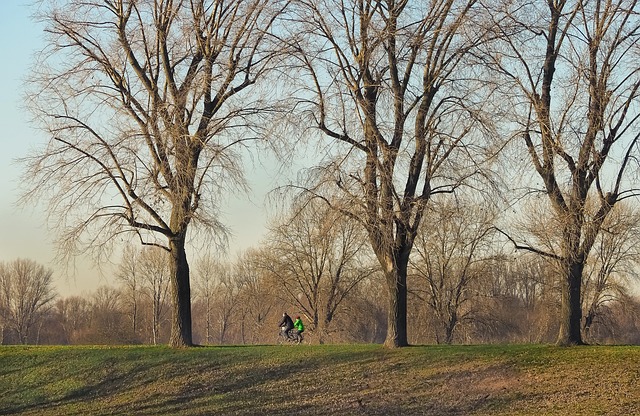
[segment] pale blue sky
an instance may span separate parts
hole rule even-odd
[[[1,0],[0,5],[0,54],[2,61],[0,68],[0,120],[2,125],[0,136],[2,151],[0,155],[0,191],[2,196],[0,210],[0,261],[10,261],[17,258],[29,258],[53,269],[58,292],[63,295],[88,293],[102,284],[112,284],[113,280],[106,276],[102,276],[84,259],[78,259],[76,276],[65,276],[62,268],[53,263],[54,256],[53,237],[46,231],[44,218],[37,210],[16,206],[19,183],[22,167],[15,162],[17,158],[25,156],[29,150],[46,142],[46,138],[43,133],[34,129],[29,123],[29,113],[24,109],[22,97],[23,82],[30,70],[32,57],[43,45],[42,28],[30,19],[31,11],[28,0]],[[253,169],[249,174],[250,185],[255,189],[251,201],[246,197],[234,198],[225,211],[229,214],[223,220],[232,230],[234,234],[230,243],[230,253],[232,257],[236,252],[258,244],[264,233],[264,191],[274,186],[274,175]]]
[[[31,128],[28,122],[29,117],[22,104],[22,89],[23,81],[29,71],[31,58],[41,45],[42,34],[37,25],[29,19],[30,9],[22,0],[11,0],[0,3],[0,54],[2,61],[0,68],[0,119],[1,123],[0,136],[2,151],[0,155],[0,176],[3,180],[0,184],[2,199],[0,207],[0,260],[7,261],[19,257],[32,259],[48,266],[52,258],[49,239],[43,228],[43,221],[23,207],[16,207],[21,169],[14,159],[24,156],[29,149],[44,141],[42,134]]]

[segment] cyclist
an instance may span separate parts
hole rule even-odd
[[[300,343],[303,339],[302,333],[304,332],[304,325],[300,317],[301,316],[296,316],[296,319],[293,325],[296,330],[296,332],[293,338],[297,338]]]
[[[285,338],[290,339],[291,337],[290,331],[293,329],[294,325],[293,321],[289,315],[285,312],[284,311],[282,319],[278,325],[281,329],[281,333]]]

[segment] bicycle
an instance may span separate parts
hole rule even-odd
[[[298,333],[294,328],[289,332],[290,336],[287,336],[284,327],[279,330],[278,335],[277,342],[281,345],[285,343],[300,344],[303,342],[304,338],[302,333]]]

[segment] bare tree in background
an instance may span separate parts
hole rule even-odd
[[[393,347],[407,346],[407,267],[411,251],[428,202],[436,194],[453,192],[480,172],[486,143],[479,132],[490,123],[482,110],[490,93],[488,83],[478,82],[478,74],[471,65],[472,50],[485,38],[479,23],[484,19],[475,0],[449,0],[436,2],[383,0],[313,1],[296,1],[302,33],[298,44],[300,61],[307,72],[305,93],[301,93],[300,109],[306,105],[308,120],[331,143],[322,149],[326,158],[308,190],[324,198],[362,224],[367,231],[371,246],[385,274],[388,297],[388,321],[385,345]],[[338,193],[340,202],[332,198]]]
[[[129,329],[126,323],[126,314],[122,304],[122,291],[109,286],[104,285],[99,287],[90,295],[91,309],[91,318],[89,323],[89,327],[83,337],[83,343],[100,344],[119,344],[132,342]]]
[[[74,344],[82,340],[83,335],[87,331],[91,318],[91,305],[89,301],[86,297],[78,296],[71,296],[66,298],[58,299],[55,304],[55,308],[62,328],[64,332],[64,337],[67,343]]]
[[[132,327],[132,332],[135,337],[139,331],[139,310],[141,302],[140,299],[142,294],[141,283],[141,274],[139,262],[139,252],[131,245],[126,245],[123,250],[120,262],[118,266],[117,275],[118,280],[124,285],[124,296],[126,300],[122,301],[130,307],[130,316]]]
[[[195,265],[194,276],[194,286],[196,298],[204,305],[205,335],[206,343],[212,343],[212,320],[216,278],[215,274],[216,264],[210,256],[199,258]]]
[[[557,315],[559,308],[559,289],[557,283],[557,268],[550,259],[530,253],[518,253],[514,256],[505,254],[497,258],[483,282],[480,290],[486,297],[483,330],[488,336],[484,337],[485,342],[497,341],[504,342],[523,342],[546,343],[552,342],[557,333]]]
[[[20,344],[27,344],[32,330],[45,311],[50,308],[56,295],[53,289],[52,270],[48,269],[32,260],[18,259],[8,263],[0,263],[0,312],[5,325],[16,333]]]
[[[640,69],[638,52],[640,44],[640,21],[637,16],[638,2],[634,0],[602,1],[563,1],[550,2],[514,2],[494,3],[495,30],[502,43],[500,49],[486,55],[494,58],[492,63],[496,73],[503,76],[505,90],[504,101],[511,122],[519,126],[517,133],[542,184],[535,191],[546,194],[553,210],[552,217],[539,218],[537,222],[558,223],[558,251],[552,252],[518,243],[518,247],[528,249],[558,260],[562,266],[562,306],[557,344],[562,345],[582,344],[582,289],[585,267],[605,221],[616,203],[638,194],[631,173],[636,170],[640,121],[637,111],[640,95]]]
[[[271,339],[272,329],[266,326],[268,319],[276,305],[276,298],[273,294],[274,290],[269,287],[268,281],[264,276],[264,271],[261,267],[263,250],[251,249],[238,256],[234,268],[234,272],[242,289],[237,300],[240,319],[240,336],[242,343],[259,339]],[[280,314],[275,315],[280,319]]]
[[[225,338],[232,322],[232,314],[240,307],[238,299],[242,286],[242,280],[234,274],[234,267],[229,264],[215,261],[208,256],[200,259],[197,265],[195,282],[197,294],[205,306],[205,336],[208,343],[212,343],[213,337],[212,332],[214,325],[217,330],[217,341],[221,344],[225,342]]]
[[[140,269],[141,286],[141,290],[148,300],[151,307],[151,339],[154,345],[159,343],[161,323],[165,318],[171,271],[168,254],[163,250],[157,247],[144,247],[138,256]]]
[[[434,314],[439,327],[436,331],[436,341],[448,344],[453,342],[456,328],[467,321],[474,319],[474,287],[487,273],[492,265],[491,261],[495,255],[494,239],[495,229],[493,222],[495,215],[484,206],[457,199],[449,203],[433,204],[425,217],[425,221],[417,237],[415,254],[411,261],[411,269],[417,280],[412,291],[420,300],[426,303]]]
[[[124,1],[44,0],[40,9],[49,41],[30,78],[32,92],[28,102],[37,120],[49,134],[49,143],[26,160],[28,168],[26,176],[32,187],[26,194],[26,201],[46,198],[51,221],[59,230],[62,250],[67,256],[85,249],[96,249],[97,256],[110,253],[107,243],[126,232],[135,233],[142,243],[163,247],[171,256],[172,315],[171,346],[192,346],[191,309],[189,267],[185,248],[191,223],[221,239],[225,229],[217,220],[218,198],[233,184],[242,184],[242,172],[234,149],[244,141],[261,137],[262,128],[268,125],[262,117],[276,108],[254,87],[274,65],[281,48],[271,42],[269,33],[287,1],[265,0]]]
[[[585,268],[585,281],[583,289],[583,310],[585,314],[583,326],[585,340],[590,341],[592,326],[609,327],[607,320],[610,305],[628,298],[631,285],[638,277],[637,267],[640,261],[640,219],[637,212],[622,204],[617,204],[603,224],[603,229],[594,245],[592,258]]]
[[[368,255],[366,237],[360,224],[331,209],[320,200],[310,200],[302,207],[293,207],[291,214],[270,226],[265,253],[265,267],[271,274],[277,295],[306,315],[309,330],[317,333],[321,343],[329,328],[329,326],[353,289],[363,280],[372,275],[377,270],[370,265],[372,260]]]
[[[156,345],[159,341],[161,324],[166,314],[170,277],[170,267],[169,258],[166,251],[158,247],[145,247],[139,250],[129,244],[124,248],[118,270],[118,279],[123,283],[123,304],[130,307],[133,333],[136,337],[141,330],[139,322],[143,316],[148,316],[150,338],[151,342]]]

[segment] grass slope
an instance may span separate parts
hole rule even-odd
[[[586,347],[564,348],[537,345],[499,346],[421,346],[390,350],[377,345],[267,346],[204,347],[178,350],[161,347],[30,347],[0,346],[0,415],[39,415],[311,415],[640,415],[640,347]]]

